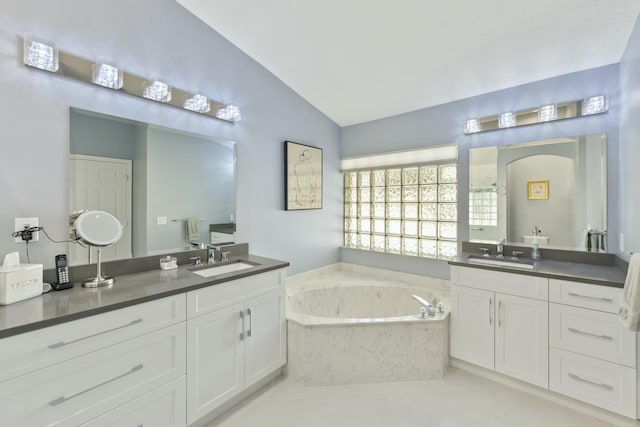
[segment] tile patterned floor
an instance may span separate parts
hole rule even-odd
[[[383,383],[336,386],[305,387],[287,378],[279,378],[211,423],[206,427],[468,427],[609,427],[615,425],[503,385],[465,371],[450,367],[444,380],[394,383]]]

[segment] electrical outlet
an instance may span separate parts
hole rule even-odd
[[[20,231],[27,227],[38,227],[38,218],[15,218],[14,231]],[[32,238],[31,242],[35,242],[39,240],[39,232],[35,232],[32,234]],[[18,236],[19,237],[15,237],[15,242],[20,243],[18,242],[23,242],[22,238]]]

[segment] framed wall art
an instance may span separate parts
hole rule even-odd
[[[323,154],[322,149],[290,141],[285,141],[285,210],[298,210],[321,209],[323,200]]]
[[[528,199],[549,199],[549,180],[537,180],[535,181],[528,181]]]

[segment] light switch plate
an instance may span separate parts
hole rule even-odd
[[[38,226],[38,218],[15,218],[14,231],[18,231],[22,230],[26,227]],[[31,242],[39,241],[39,232],[34,232],[32,235],[33,238]],[[18,243],[23,241],[21,237],[14,237],[14,241]]]
[[[167,223],[167,217],[165,216],[158,216],[157,219],[157,225],[166,225]]]

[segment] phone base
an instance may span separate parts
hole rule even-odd
[[[94,288],[108,286],[112,286],[116,280],[112,277],[106,276],[98,276],[100,277],[95,277],[82,282],[82,287],[89,288]]]
[[[67,282],[65,283],[52,283],[51,286],[54,291],[59,291],[69,289],[73,287],[75,285],[71,282]]]

